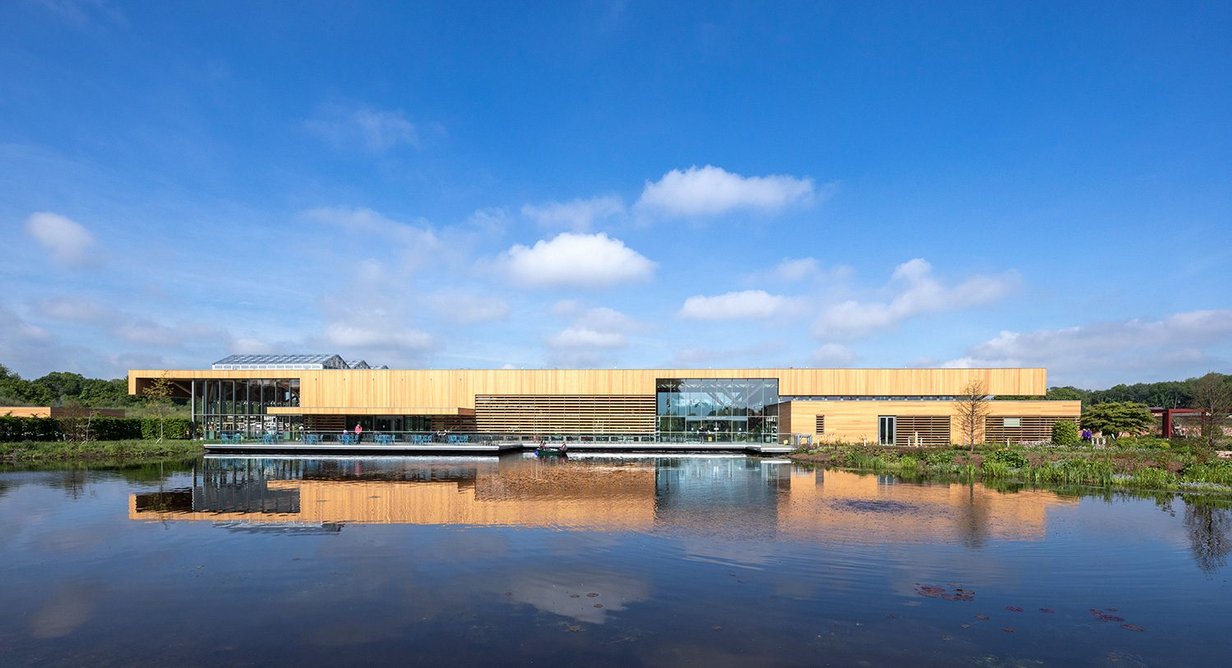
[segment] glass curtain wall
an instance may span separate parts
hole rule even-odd
[[[764,379],[657,379],[657,408],[656,427],[658,440],[666,442],[776,442],[778,433],[777,406],[779,399],[777,378]]]
[[[298,438],[303,417],[266,415],[266,407],[299,407],[300,380],[296,379],[211,379],[194,381],[192,394],[193,410],[200,435],[208,439],[218,438],[220,434],[240,434],[251,439],[272,433],[286,439]]]

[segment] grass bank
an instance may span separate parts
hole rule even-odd
[[[23,465],[61,463],[85,463],[101,465],[125,465],[137,463],[189,459],[205,453],[201,441],[187,440],[116,440],[109,441],[74,442],[54,441],[39,442],[31,441],[0,443],[0,464]]]
[[[1199,449],[1158,439],[1126,440],[1124,444],[1106,448],[1066,448],[1050,446],[977,446],[973,452],[964,447],[907,448],[852,445],[827,445],[791,454],[795,461],[845,469],[864,470],[913,478],[955,479],[1018,483],[1030,485],[1087,485],[1148,491],[1232,493],[1232,461],[1217,459]]]

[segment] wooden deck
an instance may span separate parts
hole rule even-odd
[[[237,443],[206,443],[205,450],[210,453],[347,454],[365,455],[466,454],[494,454],[535,449],[535,444],[522,442],[444,443],[413,444],[409,443],[372,444],[304,443],[296,441],[269,443],[256,441]],[[569,443],[568,450],[582,452],[740,452],[765,455],[780,455],[792,452],[791,446],[758,443],[640,442],[633,443],[607,442]]]

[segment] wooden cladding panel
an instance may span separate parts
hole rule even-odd
[[[781,396],[956,396],[971,379],[982,381],[992,395],[1043,395],[1047,388],[1044,368],[1004,369],[639,369],[615,370],[544,369],[534,370],[374,370],[132,370],[129,375],[129,393],[134,394],[153,379],[164,375],[177,380],[212,378],[301,378],[301,407],[323,407],[378,408],[384,406],[427,407],[439,410],[475,407],[475,395],[653,395],[657,378],[778,378]]]
[[[958,438],[962,431],[954,412],[954,402],[948,401],[794,401],[778,404],[780,434],[807,433],[815,426],[817,416],[825,416],[825,440],[859,443],[866,441],[872,443],[877,441],[879,415],[893,415],[900,421],[917,417],[944,416],[950,420],[950,439]],[[989,401],[990,419],[1008,417],[1054,419],[1058,416],[1077,421],[1082,405],[1077,401],[1021,400]],[[814,436],[822,436],[823,432],[813,432]]]
[[[1078,418],[1074,416],[990,416],[985,419],[984,442],[1000,444],[1008,443],[1022,443],[1047,442],[1051,440],[1051,430],[1053,425],[1060,421],[1068,421],[1077,423]],[[1006,426],[1005,422],[1007,418],[1018,421],[1018,426]]]
[[[488,433],[568,434],[652,434],[655,430],[656,397],[651,395],[478,395],[476,399],[475,422],[478,431]]]
[[[951,444],[951,417],[947,415],[935,415],[931,416],[896,416],[895,443],[899,445],[926,446],[941,446]]]

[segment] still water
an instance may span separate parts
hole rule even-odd
[[[0,661],[6,665],[329,665],[361,663],[522,665],[729,665],[1216,666],[1230,663],[1232,513],[1227,502],[1105,495],[1096,491],[996,490],[977,485],[916,483],[740,456],[591,457],[570,455],[568,460],[542,460],[520,455],[485,458],[297,459],[209,458],[171,470],[0,472]]]

